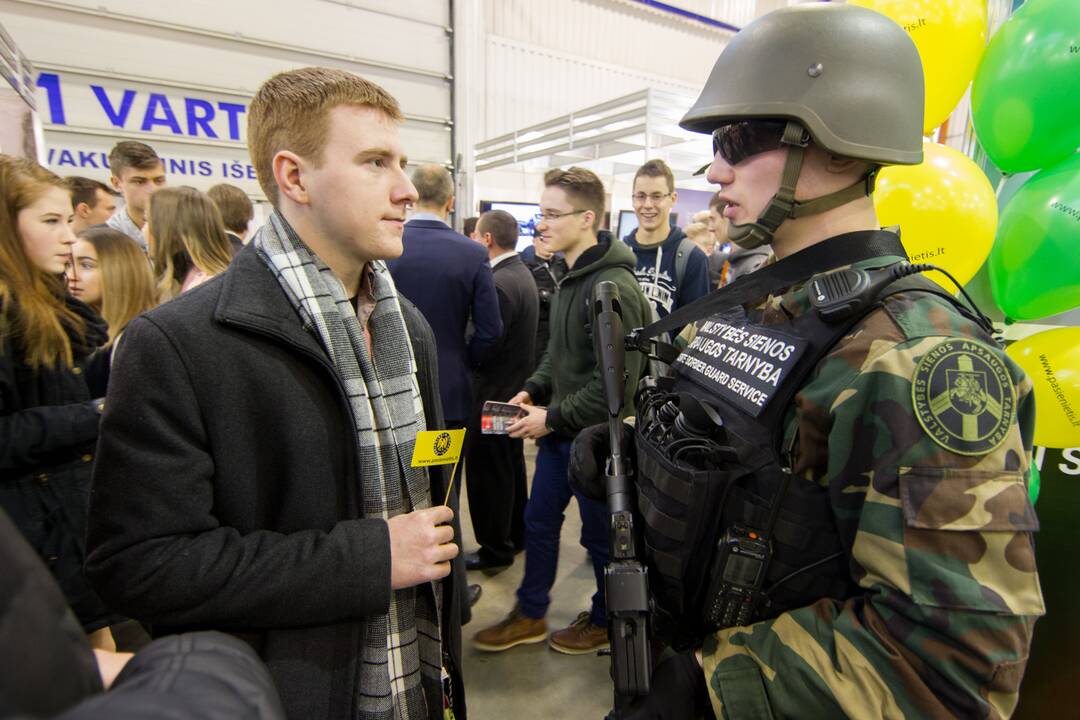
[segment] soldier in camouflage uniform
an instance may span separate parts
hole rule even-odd
[[[842,602],[826,599],[750,626],[728,628],[705,640],[701,655],[715,717],[884,718],[1007,718],[1015,708],[1035,617],[1044,613],[1029,531],[1038,528],[1026,489],[1034,414],[1031,382],[973,322],[961,317],[947,301],[921,293],[893,295],[831,351],[797,395],[786,428],[796,434],[795,477],[828,486],[838,531],[848,549],[851,576],[863,592]],[[810,310],[805,286],[769,300],[765,321],[781,322]],[[756,714],[725,707],[725,693],[739,693],[739,684],[751,684],[753,693],[767,699]],[[950,377],[977,378],[971,397],[961,397],[964,383]]]
[[[655,669],[651,694],[627,716],[634,718],[860,718],[1007,718],[1016,706],[1035,619],[1044,613],[1031,536],[1038,525],[1027,493],[1034,412],[1031,382],[977,323],[925,287],[888,294],[822,357],[782,416],[785,447],[791,448],[792,483],[811,483],[824,488],[852,589],[838,598],[824,597],[748,625],[729,627],[704,638],[700,649],[669,658]],[[878,230],[870,193],[878,166],[913,163],[921,161],[922,73],[917,51],[904,31],[882,15],[855,6],[821,4],[790,7],[763,16],[739,33],[723,51],[698,101],[681,123],[687,129],[715,134],[709,181],[720,185],[733,240],[746,248],[770,242],[779,259],[841,234]],[[790,325],[812,309],[806,285],[796,285],[766,300],[758,317],[763,326]],[[809,142],[797,163],[787,134],[782,140],[761,120],[795,121],[807,131]],[[886,256],[854,263],[855,267],[880,268],[905,259]]]

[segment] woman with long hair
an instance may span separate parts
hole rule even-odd
[[[108,327],[108,342],[90,358],[87,370],[87,380],[93,393],[104,395],[107,384],[109,371],[123,331],[136,316],[156,305],[157,290],[147,256],[134,240],[120,231],[103,225],[89,228],[79,233],[72,248],[72,259],[65,272],[71,295],[92,307],[105,321]]]
[[[60,178],[31,161],[0,154],[0,400],[0,504],[50,568],[87,633],[97,632],[102,645],[109,645],[107,627],[114,619],[83,575],[86,520],[93,456],[103,401],[92,397],[83,374],[86,358],[107,339],[103,321],[86,305],[67,294],[62,274],[74,240],[68,225],[73,214],[70,192]]]
[[[107,226],[96,226],[85,230],[78,235],[72,249],[73,263],[67,270],[67,279],[71,294],[92,307],[107,322],[109,339],[106,348],[114,345],[130,321],[155,305],[154,277],[146,255],[135,241],[125,234]]]
[[[208,196],[192,187],[181,186],[161,189],[151,196],[146,229],[150,257],[153,265],[159,302],[164,302],[224,271],[231,261],[232,254],[220,212]]]

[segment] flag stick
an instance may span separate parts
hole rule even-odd
[[[460,453],[458,459],[454,462],[451,473],[448,485],[446,496],[444,500],[444,505],[448,506],[448,502],[450,494],[451,493],[457,466],[460,459]]]

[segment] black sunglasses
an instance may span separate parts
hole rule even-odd
[[[735,165],[754,155],[779,148],[787,124],[787,120],[748,120],[726,124],[716,129],[712,135],[714,157],[718,152],[729,165]]]

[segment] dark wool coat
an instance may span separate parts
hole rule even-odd
[[[269,666],[289,717],[306,720],[353,717],[363,617],[387,612],[390,599],[390,547],[386,522],[362,518],[356,439],[346,393],[314,331],[305,326],[252,246],[245,246],[225,273],[136,319],[127,328],[110,382],[91,500],[87,572],[101,594],[132,617],[151,625],[154,636],[192,629],[217,629],[248,640]],[[403,298],[401,304],[414,350],[428,427],[441,427],[435,346],[430,328],[416,309]],[[460,609],[453,584],[465,578],[460,556],[453,574],[441,583],[444,661],[454,678],[458,718],[465,717],[460,675]],[[441,502],[446,490],[444,467],[430,470],[432,503]],[[455,516],[456,542],[461,537]]]
[[[233,637],[217,632],[198,632],[160,638],[142,649],[125,665],[108,692],[94,695],[54,720],[236,720],[284,720],[285,713],[268,671],[249,646]]]
[[[64,302],[87,323],[83,335],[69,332],[75,363],[74,367],[30,368],[18,338],[4,336],[0,356],[0,505],[54,574],[65,596],[86,631],[94,631],[118,619],[110,615],[83,575],[87,505],[100,413],[86,383],[85,362],[96,347],[107,340],[104,322],[86,305],[68,296]]]
[[[0,509],[0,717],[30,716],[52,717],[102,689],[102,683],[96,660],[81,626],[71,611],[55,581],[38,556],[4,512]]]

